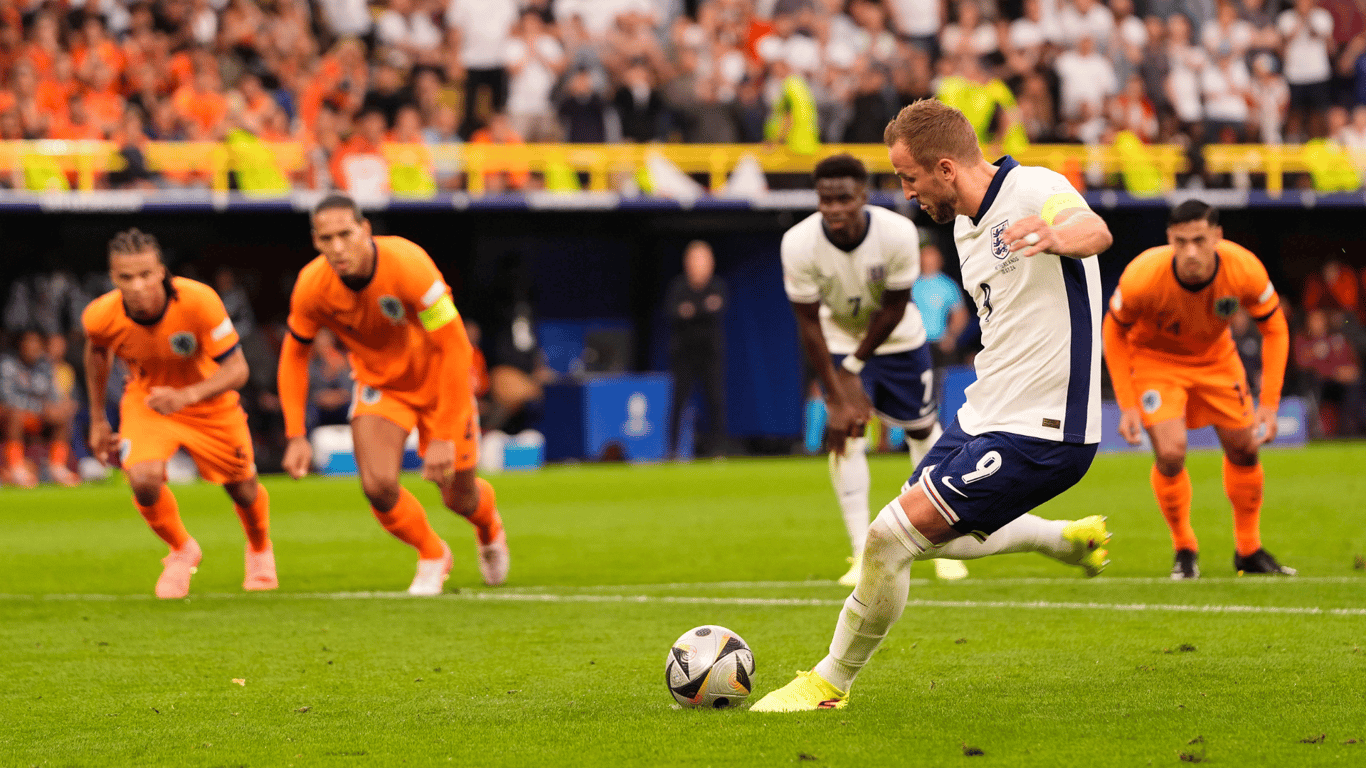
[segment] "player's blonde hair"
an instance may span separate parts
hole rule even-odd
[[[983,159],[975,130],[961,111],[934,99],[922,99],[907,106],[888,124],[884,132],[884,142],[889,148],[899,143],[904,143],[918,164],[928,169],[944,157],[968,164]]]

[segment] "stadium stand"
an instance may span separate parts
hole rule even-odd
[[[410,196],[457,188],[482,193],[490,179],[528,189],[622,189],[640,181],[647,146],[716,190],[741,156],[752,155],[769,174],[809,170],[816,144],[879,143],[881,126],[905,103],[934,95],[971,115],[985,145],[1055,167],[1089,188],[1156,194],[1181,186],[1355,191],[1366,143],[1366,15],[1347,0],[1299,0],[1286,9],[1271,0],[953,0],[401,0],[367,4],[361,0],[169,0],[69,3],[6,0],[0,11],[0,175],[3,185],[20,190],[205,187],[271,195],[286,189],[347,189],[352,172],[364,188]]]

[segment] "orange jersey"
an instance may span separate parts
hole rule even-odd
[[[458,318],[448,301],[440,301],[450,295],[442,275],[428,254],[417,244],[397,236],[374,236],[376,262],[373,277],[364,287],[356,291],[344,284],[323,256],[318,256],[301,270],[292,295],[288,325],[291,333],[301,341],[310,342],[321,326],[332,330],[348,350],[355,380],[376,389],[415,392],[430,386],[440,364],[440,350],[427,333]]]
[[[1211,281],[1194,290],[1177,281],[1172,246],[1149,248],[1127,266],[1110,301],[1110,313],[1120,326],[1135,355],[1177,364],[1205,365],[1236,357],[1237,353],[1228,328],[1228,321],[1241,304],[1258,323],[1268,319],[1279,307],[1279,299],[1264,267],[1253,253],[1232,241],[1222,240],[1216,245],[1216,269]]]
[[[132,375],[124,397],[135,397],[140,403],[154,386],[185,387],[205,380],[217,371],[219,363],[238,348],[240,340],[219,296],[208,285],[182,277],[173,277],[171,281],[176,296],[169,299],[163,315],[156,322],[146,323],[133,319],[127,314],[120,291],[114,290],[92,301],[83,312],[82,321],[87,337],[93,346],[108,349],[125,361]],[[228,391],[180,411],[188,416],[202,416],[236,408],[239,400],[237,391]]]

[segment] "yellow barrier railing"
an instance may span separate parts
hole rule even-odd
[[[531,145],[441,144],[421,147],[437,170],[466,172],[468,192],[478,195],[486,191],[485,174],[504,172],[543,172],[549,167],[559,167],[586,174],[590,191],[609,191],[618,179],[633,174],[646,163],[648,153],[657,153],[686,173],[706,175],[711,190],[719,190],[742,157],[752,156],[767,173],[809,173],[820,158],[844,151],[862,160],[874,174],[892,172],[885,147],[877,144],[825,144],[816,155],[797,155],[780,146],[733,144],[535,144]],[[37,157],[75,178],[76,189],[91,190],[98,175],[123,169],[123,160],[113,142],[40,140],[0,142],[0,167],[22,173],[26,163]],[[1202,149],[1207,168],[1214,173],[1244,172],[1265,175],[1267,192],[1278,195],[1283,189],[1285,173],[1309,173],[1304,146],[1240,145],[1208,145]],[[175,176],[193,175],[205,180],[214,190],[228,190],[232,158],[225,144],[210,142],[147,142],[143,147],[149,169]],[[1023,163],[1078,173],[1096,169],[1107,175],[1119,174],[1125,167],[1119,153],[1112,148],[1077,145],[1032,145],[1015,156]],[[1185,150],[1175,145],[1152,145],[1143,148],[1159,172],[1164,192],[1174,188],[1176,174],[1187,169]],[[293,174],[306,166],[304,146],[296,142],[266,143],[283,174]],[[412,147],[390,143],[382,148],[387,157],[412,156]],[[1359,168],[1366,158],[1353,156]]]

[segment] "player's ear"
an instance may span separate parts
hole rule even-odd
[[[956,176],[956,163],[950,158],[941,158],[937,164],[937,169],[942,179],[948,183],[952,183]]]

